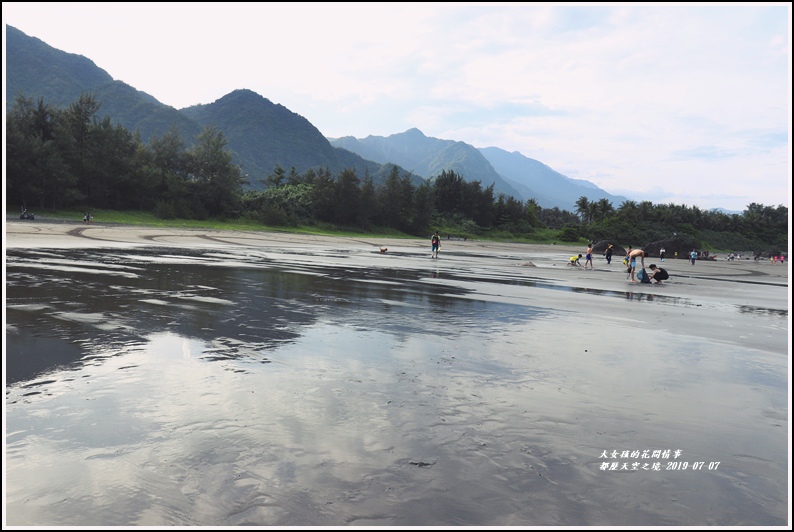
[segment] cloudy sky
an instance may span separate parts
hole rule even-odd
[[[427,136],[514,151],[540,161],[568,177],[588,180],[609,192],[635,199],[741,211],[750,203],[791,206],[791,3],[718,4],[408,3],[2,3],[4,22],[63,51],[85,56],[113,76],[175,108],[210,103],[236,89],[249,89],[306,118],[327,137],[390,135],[416,127]]]

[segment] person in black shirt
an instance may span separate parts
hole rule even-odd
[[[656,282],[656,284],[662,284],[662,281],[669,279],[669,274],[665,269],[661,268],[654,264],[650,264],[650,268],[652,272],[649,276],[651,280]]]
[[[607,263],[607,264],[611,264],[612,254],[613,256],[613,246],[610,242],[604,252],[604,256],[606,257]]]

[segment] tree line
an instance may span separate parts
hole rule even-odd
[[[395,166],[385,180],[376,184],[368,174],[360,176],[351,168],[334,175],[326,168],[310,169],[302,174],[276,166],[270,175],[257,177],[268,186],[262,191],[244,191],[247,180],[226,146],[225,134],[213,127],[205,127],[188,146],[174,128],[143,143],[139,134],[98,115],[101,105],[92,94],[83,94],[73,103],[62,109],[18,95],[6,119],[6,202],[55,209],[101,209],[149,211],[162,218],[208,219],[251,219],[273,227],[324,224],[367,230],[386,227],[416,236],[429,234],[435,228],[452,228],[462,236],[496,235],[531,239],[538,231],[557,230],[560,240],[574,242],[580,239],[638,243],[662,240],[681,233],[711,249],[778,251],[788,249],[788,210],[785,206],[771,207],[753,203],[739,215],[681,205],[626,201],[616,208],[606,199],[593,201],[581,196],[571,210],[541,208],[534,199],[523,201],[494,192],[494,185],[483,187],[481,181],[467,181],[455,171],[445,171],[418,186]]]
[[[191,147],[187,147],[175,128],[160,137],[154,135],[146,145],[141,140],[140,135],[112,122],[109,116],[98,118],[100,103],[91,94],[84,94],[64,109],[54,108],[41,99],[36,103],[22,95],[17,97],[6,118],[6,201],[55,209],[79,208],[153,211],[192,218],[223,217],[237,209],[244,181],[239,166],[234,165],[223,134],[215,128],[206,128],[198,134]]]

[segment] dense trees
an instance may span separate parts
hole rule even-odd
[[[201,206],[209,216],[217,217],[228,215],[236,210],[242,190],[243,180],[239,166],[232,164],[232,154],[225,149],[226,143],[223,133],[212,127],[208,127],[201,131],[197,137],[195,145],[188,151],[187,161],[190,172],[188,176],[188,182],[191,194],[196,200],[196,204]]]
[[[176,130],[171,130],[160,138],[154,136],[147,145],[143,145],[138,135],[112,122],[108,116],[98,119],[97,114],[101,106],[91,94],[83,94],[76,102],[61,110],[53,108],[41,101],[35,104],[28,98],[18,97],[7,115],[6,130],[7,168],[6,201],[22,205],[55,208],[123,209],[151,210],[163,216],[194,217],[198,218],[228,216],[238,212],[243,181],[239,167],[232,163],[232,155],[225,149],[226,141],[222,133],[212,128],[207,128],[198,135],[190,149],[186,149]]]
[[[607,240],[639,246],[677,234],[686,235],[712,249],[734,249],[767,251],[788,249],[788,210],[785,206],[771,207],[751,203],[741,215],[712,211],[681,205],[626,201],[616,208],[606,199],[591,200],[582,195],[572,207],[575,211],[541,208],[534,199],[524,202],[494,193],[494,184],[484,188],[480,181],[466,181],[462,175],[448,169],[417,187],[410,175],[402,175],[395,165],[385,180],[376,184],[370,175],[359,176],[351,167],[334,176],[328,168],[313,168],[302,174],[276,166],[265,180],[266,190],[244,192],[245,177],[229,152],[222,131],[206,127],[187,145],[175,128],[143,145],[137,132],[129,132],[106,117],[98,120],[99,102],[88,93],[63,110],[19,96],[6,117],[6,201],[12,205],[85,209],[149,210],[163,218],[250,218],[269,225],[302,225],[322,223],[365,229],[385,227],[420,236],[442,228],[470,236],[494,232],[527,238],[540,229],[558,230],[560,240]]]
[[[73,183],[64,157],[68,144],[57,142],[56,138],[65,136],[64,126],[52,108],[40,101],[35,106],[31,99],[19,97],[7,115],[6,124],[6,198],[24,205],[36,202],[43,205],[57,206],[59,200],[70,199],[80,201],[82,197],[75,197],[78,191],[73,189]]]

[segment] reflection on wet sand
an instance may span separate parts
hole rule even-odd
[[[682,525],[759,526],[786,525],[787,403],[786,313],[779,308],[683,297],[680,293],[572,286],[528,272],[458,267],[410,268],[387,262],[378,267],[346,266],[347,253],[328,251],[317,261],[308,250],[283,260],[273,250],[157,248],[130,249],[10,250],[6,283],[7,520],[9,525],[402,526],[675,526]],[[697,317],[703,323],[694,334],[672,331],[668,324]],[[682,451],[679,459],[662,458],[663,451]]]

